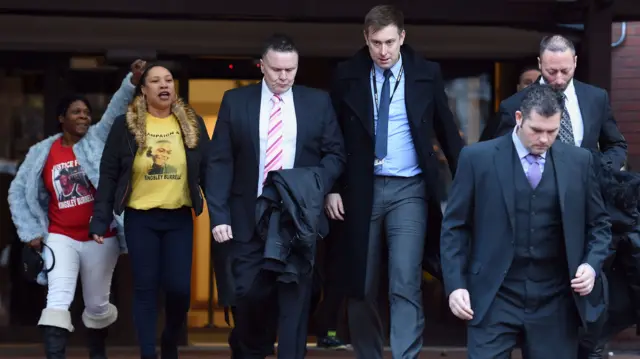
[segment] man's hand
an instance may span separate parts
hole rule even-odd
[[[34,239],[29,242],[28,243],[29,246],[39,251],[41,250],[42,246],[42,242],[43,238],[41,237],[39,237]]]
[[[325,201],[325,210],[330,219],[343,221],[344,210],[343,203],[342,199],[340,194],[336,193],[331,193],[326,196]]]
[[[471,309],[469,292],[465,289],[457,289],[450,294],[449,299],[449,306],[453,314],[460,319],[465,320],[473,320],[473,310]]]
[[[94,241],[100,244],[103,244],[104,242],[104,237],[102,236],[96,235],[98,234],[93,234],[92,237]]]
[[[596,275],[595,270],[588,264],[583,262],[578,268],[575,277],[571,282],[571,286],[573,290],[583,296],[590,294],[594,287],[595,279]]]
[[[146,61],[139,59],[132,63],[131,68],[132,75],[131,79],[131,83],[136,87],[139,83],[143,72],[144,72],[146,65]]]
[[[217,226],[213,228],[212,233],[215,241],[219,243],[222,243],[230,240],[233,238],[231,226],[229,225],[224,224],[220,225],[217,225]]]

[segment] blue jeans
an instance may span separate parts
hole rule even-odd
[[[165,294],[165,326],[162,336],[162,349],[164,357],[177,357],[177,345],[190,305],[190,293],[193,239],[193,222],[191,209],[185,207],[175,210],[153,209],[144,211],[127,208],[124,223],[126,240],[131,261],[134,290],[133,306],[134,320],[142,357],[156,358],[156,331],[158,312],[158,292],[161,286]]]

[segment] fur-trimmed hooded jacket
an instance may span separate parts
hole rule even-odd
[[[617,317],[611,313],[621,312],[619,306],[626,301],[619,301],[616,297],[623,296],[627,297],[631,294],[630,309],[634,314],[625,316],[625,321],[634,316],[636,323],[640,322],[640,204],[640,173],[621,171],[613,169],[610,161],[598,152],[593,152],[595,157],[601,161],[594,161],[596,172],[600,181],[601,191],[611,220],[613,237],[610,257],[605,263],[604,269],[607,276],[618,276],[620,280],[610,280],[610,318]]]
[[[131,190],[132,169],[135,155],[138,151],[145,151],[148,147],[146,143],[146,104],[142,96],[137,96],[130,105],[126,113],[115,120],[108,137],[106,146],[100,165],[100,180],[94,206],[94,211],[90,226],[90,233],[102,235],[106,232],[114,214],[119,215],[123,213]],[[204,196],[200,188],[204,189],[204,177],[206,172],[209,137],[204,122],[189,105],[179,98],[172,107],[172,112],[177,119],[181,129],[187,164],[187,178],[192,205],[197,215],[201,214],[204,206]]]
[[[599,180],[602,195],[609,214],[612,226],[612,234],[613,236],[612,247],[614,251],[621,240],[628,240],[629,235],[638,232],[640,216],[640,173],[630,172],[617,170],[612,168],[612,162],[599,152],[595,151],[591,151],[596,160],[594,161],[595,171]]]
[[[8,199],[11,215],[21,241],[29,242],[37,238],[47,238],[49,225],[48,208],[50,196],[45,186],[42,173],[52,145],[62,134],[56,134],[32,146],[28,152],[9,188]],[[100,121],[89,128],[85,136],[72,147],[78,162],[94,187],[98,188],[99,178],[99,165],[105,144],[105,140],[116,117],[126,111],[128,104],[133,97],[135,88],[131,81],[132,74],[128,74],[122,82],[121,86],[112,98]],[[122,217],[116,218],[120,242],[121,251],[126,253],[126,246],[123,236]],[[37,278],[40,284],[46,284],[46,277],[42,274]]]

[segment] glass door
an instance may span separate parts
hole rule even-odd
[[[205,327],[228,328],[225,320],[223,308],[218,305],[212,266],[211,236],[208,211],[205,207],[205,212],[195,219],[192,277],[191,309],[189,313],[188,322],[189,328],[201,328]],[[221,101],[225,91],[235,88],[258,82],[258,79],[250,80],[242,80],[219,78],[190,78],[188,82],[188,102],[204,120],[210,137],[214,132]]]
[[[445,88],[451,111],[462,136],[467,144],[477,142],[484,125],[492,114],[493,83],[494,63],[489,61],[451,60],[439,61],[442,69]],[[465,323],[459,320],[451,314],[442,283],[424,271],[423,276],[423,299],[426,322],[424,334],[424,346],[465,346],[466,330]],[[451,175],[446,158],[440,148],[436,144],[436,149],[440,162],[440,186],[441,198],[446,198],[451,182]],[[441,207],[443,213],[446,206],[446,202],[442,202]]]
[[[44,138],[44,87],[45,67],[26,62],[21,66],[14,64],[2,64],[0,68],[0,125],[5,130],[0,133],[0,189],[2,201],[0,201],[0,343],[25,339],[28,335],[18,335],[25,328],[35,327],[41,310],[44,306],[45,288],[35,283],[28,283],[22,275],[21,252],[22,246],[12,221],[7,200],[8,189],[19,164],[26,154],[30,146]],[[3,54],[2,57],[9,56],[19,56],[16,54]]]
[[[223,58],[213,57],[191,58],[165,56],[160,59],[174,65],[172,70],[180,96],[184,98],[204,120],[209,136],[213,135],[223,95],[225,91],[255,83],[261,79],[261,73],[256,61],[248,58]],[[208,210],[205,206],[204,212],[199,216],[194,218],[194,242],[191,287],[191,305],[187,325],[189,343],[195,345],[227,342],[227,335],[230,328],[226,323],[224,309],[218,303],[211,245],[211,236]]]

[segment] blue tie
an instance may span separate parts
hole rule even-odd
[[[384,70],[385,79],[382,88],[381,94],[379,100],[379,104],[377,124],[375,148],[375,154],[377,159],[384,159],[387,154],[388,126],[389,119],[390,97],[390,78],[392,74],[391,69]]]

